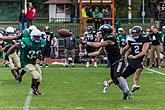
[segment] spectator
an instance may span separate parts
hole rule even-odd
[[[97,32],[98,27],[99,28],[101,24],[102,13],[100,12],[98,7],[96,7],[94,13],[93,11],[93,16],[95,23],[95,29]]]
[[[33,21],[36,15],[36,11],[31,2],[29,2],[29,6],[27,12],[27,27],[31,26],[32,25],[32,21]]]
[[[19,18],[20,32],[21,32],[25,29],[27,28],[27,14],[26,16],[25,11],[26,10],[22,9],[20,15],[19,14]]]
[[[82,12],[83,24],[83,28],[84,26],[83,30],[85,31],[87,27],[87,23],[86,23],[88,18],[87,13],[87,7],[88,6],[84,5],[81,11]]]
[[[155,53],[156,51],[157,57],[157,65],[160,69],[161,68],[160,63],[160,51],[161,37],[159,33],[158,34],[158,30],[157,27],[153,27],[153,30],[151,31],[153,31],[150,35],[151,42],[150,51],[150,56],[151,54],[150,59],[149,68],[151,68],[153,64],[154,60]]]
[[[88,19],[89,18],[91,18],[87,20],[88,24],[88,26],[91,26],[92,25],[92,21],[94,20],[90,19],[94,17],[93,16],[92,8],[91,6],[87,12]]]
[[[159,18],[159,15],[161,11],[161,7],[158,3],[155,14],[155,24],[158,28],[160,24]]]
[[[75,50],[76,40],[74,36],[69,36],[71,37],[66,37],[68,38],[64,39],[64,43],[65,51],[64,49],[65,61],[65,65],[63,66],[68,67],[69,62],[68,58],[69,60],[69,55],[71,55],[72,59],[71,57],[72,61],[72,67],[75,67]]]
[[[103,18],[110,18],[111,16],[111,14],[108,8],[105,8],[102,14],[103,14]],[[112,25],[111,20],[104,20],[104,22],[102,23]]]
[[[159,15],[160,25],[160,31],[162,31],[162,27],[165,26],[165,8],[164,4],[161,4],[161,10]]]

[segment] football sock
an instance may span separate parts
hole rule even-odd
[[[126,80],[122,77],[119,77],[119,81],[118,79],[119,83],[119,88],[123,88],[122,89],[125,94],[128,90],[129,91],[128,85]]]
[[[22,77],[26,72],[26,71],[22,69],[21,74],[20,72],[20,77]]]
[[[16,70],[14,69],[10,71],[12,72],[12,73],[15,78],[17,78]]]

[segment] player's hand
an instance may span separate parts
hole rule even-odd
[[[5,60],[9,61],[9,60],[8,56],[10,55],[6,54],[5,55]]]
[[[80,42],[83,44],[87,44],[87,40],[86,39],[82,39]]]
[[[131,59],[136,59],[136,57],[132,55],[129,55],[128,58]]]
[[[79,56],[84,57],[88,56],[88,53],[86,52],[81,52],[80,51]]]

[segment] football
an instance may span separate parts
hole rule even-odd
[[[62,37],[68,37],[72,36],[72,32],[66,29],[60,29],[59,31],[58,29],[58,34]]]

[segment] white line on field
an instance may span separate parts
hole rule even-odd
[[[152,69],[146,68],[146,69],[150,71],[161,75],[165,75],[165,73],[157,71]]]
[[[32,98],[32,89],[30,87],[30,92],[29,90],[28,95],[24,104],[23,109],[24,110],[29,110],[29,108]]]

